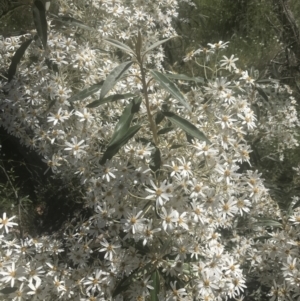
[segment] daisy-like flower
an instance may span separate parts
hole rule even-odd
[[[138,231],[139,233],[142,228],[145,220],[144,218],[141,218],[141,216],[143,212],[142,210],[137,213],[137,208],[135,208],[131,211],[128,211],[126,214],[126,219],[122,219],[121,222],[122,223],[124,224],[124,231],[126,232],[130,232],[133,234],[137,233]]]
[[[150,182],[154,189],[152,189],[146,188],[146,191],[152,194],[150,195],[149,195],[145,198],[148,199],[156,198],[156,206],[163,206],[165,202],[169,200],[173,195],[171,194],[172,188],[171,190],[171,185],[167,184],[167,182],[165,181],[161,183],[160,187],[157,187],[151,179]]]
[[[150,220],[144,227],[144,228],[141,234],[141,238],[143,239],[143,244],[144,246],[148,243],[153,240],[153,234],[162,230],[159,228],[157,228],[153,229],[152,222],[152,220]]]
[[[92,115],[92,114],[89,113],[85,107],[83,111],[84,112],[76,111],[75,114],[76,115],[79,117],[79,121],[82,122],[87,122],[91,123],[94,118]]]
[[[174,282],[170,282],[171,287],[171,291],[169,295],[166,300],[168,301],[172,301],[183,300],[184,298],[187,294],[185,288],[176,289],[176,283],[177,281]]]
[[[7,218],[6,211],[5,213],[4,211],[2,219],[1,217],[0,220],[0,229],[4,228],[5,232],[7,233],[9,232],[9,228],[15,226],[13,225],[17,225],[18,224],[10,221],[12,220],[17,216],[10,217],[12,218]]]
[[[220,77],[222,78],[218,78],[214,81],[212,81],[208,83],[208,87],[205,87],[205,91],[206,90],[208,94],[212,94],[213,95],[218,96],[222,93],[227,93],[225,94],[231,93],[231,89],[229,88],[230,82],[227,82],[226,78]]]
[[[87,277],[87,279],[83,284],[88,287],[86,289],[87,292],[91,291],[93,293],[97,291],[97,292],[101,292],[101,289],[100,284],[107,279],[105,278],[107,277],[102,277],[107,275],[107,273],[102,270],[98,269],[97,269],[93,272],[94,276]]]
[[[8,271],[1,271],[0,274],[4,275],[2,276],[4,277],[0,279],[2,283],[3,282],[6,283],[10,282],[11,287],[14,287],[16,279],[17,280],[22,280],[23,278],[21,275],[21,270],[20,268],[16,268],[15,263],[16,262],[12,262],[11,265],[12,266],[7,266],[4,268]]]
[[[115,250],[113,249],[119,248],[122,246],[118,243],[109,243],[104,237],[102,241],[100,241],[100,244],[105,247],[100,249],[99,248],[99,252],[106,252],[104,258],[108,260],[112,261],[113,257],[114,253],[115,255]]]
[[[233,216],[238,210],[237,206],[237,202],[235,201],[233,197],[231,197],[228,201],[222,200],[221,200],[220,204],[221,206],[220,211],[224,219],[227,216]]]
[[[64,150],[71,151],[76,158],[79,158],[81,153],[82,154],[86,152],[85,151],[84,148],[88,146],[86,145],[82,145],[84,142],[84,140],[79,141],[78,143],[77,138],[76,136],[72,138],[71,139],[72,143],[68,142],[65,142],[66,146],[69,146]]]
[[[53,125],[55,125],[59,122],[63,122],[69,118],[69,115],[63,115],[62,112],[62,108],[60,108],[56,114],[50,113],[51,116],[47,117],[47,122],[53,122]]]
[[[222,67],[226,66],[224,67],[231,72],[231,68],[236,69],[235,61],[239,60],[237,59],[239,58],[234,58],[234,55],[230,55],[232,56],[229,58],[228,57],[224,55],[223,57],[224,59],[220,61],[221,63],[221,67]]]
[[[165,231],[173,231],[178,220],[178,217],[179,215],[177,211],[172,209],[173,208],[169,209],[169,214],[167,211],[163,206],[161,209],[162,210],[162,214],[160,214],[161,219],[162,217],[163,223],[162,221],[162,226]]]

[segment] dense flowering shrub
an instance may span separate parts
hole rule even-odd
[[[93,211],[89,218],[78,217],[68,222],[62,232],[40,237],[18,237],[18,232],[11,230],[17,220],[4,214],[0,220],[1,235],[0,288],[16,288],[6,292],[9,300],[218,300],[225,298],[238,298],[246,292],[246,281],[259,278],[266,287],[270,287],[272,299],[298,295],[297,230],[299,220],[297,208],[288,219],[271,198],[259,173],[250,168],[251,143],[270,144],[278,154],[298,144],[294,128],[299,125],[295,101],[288,89],[271,80],[261,81],[236,67],[237,58],[221,56],[228,43],[219,42],[189,53],[184,59],[204,69],[206,78],[190,78],[168,73],[163,69],[164,54],[161,40],[177,35],[170,21],[177,16],[178,4],[176,0],[154,1],[58,1],[59,7],[58,16],[48,15],[48,34],[46,51],[42,36],[32,41],[11,80],[1,79],[0,125],[27,147],[39,153],[55,175],[64,181],[78,176],[85,191],[85,205]],[[1,39],[1,66],[9,69],[11,57],[29,35]],[[177,79],[179,85],[191,83],[190,91],[183,95],[169,78]],[[274,227],[283,227],[281,232],[271,231]]]

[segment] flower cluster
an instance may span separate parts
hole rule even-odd
[[[262,106],[265,88],[273,89],[283,95],[287,89],[271,82],[263,86],[245,71],[237,70],[235,57],[224,57],[212,72],[207,84],[194,87],[184,96],[192,110],[187,109],[146,74],[147,87],[140,80],[144,75],[138,63],[134,61],[127,74],[111,89],[111,94],[131,93],[138,96],[142,89],[148,100],[142,103],[135,119],[141,124],[141,129],[112,159],[100,164],[100,160],[129,100],[119,99],[91,109],[87,105],[100,98],[99,91],[80,100],[73,96],[79,92],[106,79],[107,75],[124,60],[133,59],[131,54],[118,53],[104,38],[115,38],[129,44],[142,32],[144,46],[148,47],[159,39],[168,38],[176,34],[172,26],[172,17],[177,16],[178,4],[176,0],[138,1],[74,1],[60,1],[59,17],[67,11],[93,31],[82,27],[58,26],[55,18],[49,17],[48,50],[43,52],[39,40],[31,42],[17,73],[11,82],[1,79],[0,124],[11,134],[19,138],[20,142],[43,156],[46,164],[45,173],[50,170],[64,181],[77,177],[84,189],[85,206],[93,212],[89,218],[79,216],[68,222],[62,232],[47,236],[16,239],[17,233],[9,230],[15,223],[4,214],[0,222],[0,288],[16,288],[9,296],[10,300],[89,300],[149,300],[151,294],[155,294],[158,300],[217,300],[240,297],[244,292],[248,275],[243,267],[249,265],[254,268],[252,277],[263,271],[270,272],[270,265],[263,266],[262,250],[268,248],[274,269],[282,272],[285,282],[276,282],[276,290],[282,290],[284,285],[297,286],[297,248],[290,234],[275,233],[264,245],[256,243],[250,238],[269,233],[262,228],[248,226],[260,217],[280,218],[280,211],[271,198],[259,173],[250,169],[251,140],[261,138],[264,143],[276,140],[280,131],[291,133],[277,144],[279,149],[296,146],[292,129],[299,125],[293,97],[286,102],[272,94],[269,102],[277,108],[276,115]],[[153,143],[152,134],[149,130],[149,117],[158,116],[165,106],[172,107],[172,111],[206,134],[203,139],[191,138],[179,128],[171,125],[165,118],[157,123],[157,143]],[[229,44],[220,42],[193,52],[186,60],[192,60],[209,71],[205,64]],[[4,39],[1,64],[5,67],[25,36]],[[163,48],[158,46],[144,56],[147,66],[161,70],[164,57]],[[153,168],[154,155],[159,149],[159,168]],[[271,248],[281,243],[281,255],[275,255]],[[297,228],[298,217],[296,213],[290,220]],[[291,244],[289,255],[284,255],[284,246]],[[218,76],[220,70],[227,73],[227,77]],[[284,262],[276,261],[276,256],[284,257]],[[265,277],[266,286],[270,286],[270,278]],[[249,166],[248,170],[241,169],[242,165]],[[248,231],[253,234],[241,236]]]

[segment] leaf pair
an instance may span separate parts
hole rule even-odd
[[[138,132],[141,127],[142,126],[138,124],[130,127],[131,122],[135,113],[138,113],[142,99],[140,98],[134,98],[131,103],[126,106],[117,124],[116,124],[114,132],[105,152],[104,152],[103,156],[100,161],[100,164],[103,165],[107,160],[111,160],[114,155],[118,152],[120,148],[124,145]]]

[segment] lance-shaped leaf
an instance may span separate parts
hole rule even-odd
[[[22,44],[15,53],[12,59],[10,66],[7,73],[8,73],[8,81],[10,82],[15,74],[17,69],[17,66],[24,54],[26,50],[32,41],[32,39],[30,39],[26,41],[22,43]]]
[[[35,0],[32,9],[33,13],[33,17],[34,21],[37,31],[38,35],[42,42],[44,49],[48,48],[47,47],[47,27],[46,12],[45,7],[42,1],[40,0]]]
[[[82,100],[95,93],[102,87],[104,81],[100,81],[102,82],[93,85],[83,90],[72,96],[67,100],[70,102],[76,101],[78,100]]]
[[[137,41],[135,45],[135,48],[138,61],[142,60],[141,59],[141,54],[142,42],[142,38],[140,30],[139,29],[138,34]]]
[[[163,74],[157,71],[153,70],[150,71],[154,79],[158,80],[157,81],[161,86],[163,88],[167,91],[183,105],[189,110],[190,110],[190,106],[189,105],[182,94],[173,82],[172,82]]]
[[[160,41],[158,41],[153,44],[142,53],[143,56],[148,52],[156,48],[166,42],[175,37],[171,37]]]
[[[161,129],[156,133],[159,135],[165,134],[169,132],[174,130],[174,128],[172,127],[166,127]]]
[[[118,100],[125,99],[133,97],[136,97],[136,95],[131,93],[127,93],[125,94],[117,94],[111,95],[107,97],[106,97],[101,100],[100,99],[93,102],[87,105],[86,107],[90,108],[94,108],[106,103],[111,102],[117,101]]]
[[[203,141],[205,141],[210,144],[211,143],[205,135],[195,126],[187,120],[179,116],[172,112],[163,112],[163,113],[172,123],[176,125],[183,130],[188,134],[193,137]]]
[[[68,16],[59,16],[58,18],[57,16],[55,20],[68,26],[73,26],[81,28],[87,30],[93,30],[95,29],[91,27],[78,20]]]
[[[155,122],[157,126],[164,118],[164,116],[162,112],[160,111],[158,111],[155,117]]]
[[[142,101],[141,97],[137,98],[134,98],[131,103],[126,106],[117,124],[116,124],[114,132],[110,142],[108,146],[112,145],[121,137],[126,133],[129,127],[133,117],[135,113],[139,112],[140,105]]]
[[[158,270],[156,270],[151,274],[152,285],[154,289],[149,291],[151,292],[150,293],[151,301],[158,301],[158,295],[160,291],[160,279]]]
[[[105,80],[101,90],[100,96],[100,100],[102,100],[105,96],[115,85],[120,79],[123,74],[128,70],[133,63],[132,61],[128,61],[121,64],[112,70]]]
[[[105,38],[104,41],[111,45],[112,45],[128,53],[131,53],[135,55],[134,51],[131,48],[124,44],[116,40],[109,38]]]
[[[2,289],[1,288],[0,293],[5,294],[10,294],[14,292],[19,288],[16,287],[6,287]]]
[[[173,79],[185,81],[193,81],[199,83],[205,83],[205,82],[204,78],[198,77],[189,77],[183,74],[166,74],[164,75],[170,79]]]
[[[256,218],[258,221],[253,224],[255,226],[266,226],[264,227],[268,226],[277,227],[282,227],[282,224],[279,222],[275,220],[267,218]]]
[[[135,125],[129,128],[126,133],[122,136],[120,136],[116,139],[115,139],[113,144],[110,144],[104,153],[99,163],[102,165],[108,160],[111,160],[114,155],[118,153],[119,149],[124,145],[138,132],[141,127],[141,125],[137,124],[139,125]]]
[[[155,172],[159,170],[161,166],[162,161],[161,158],[161,153],[159,148],[155,147],[154,151],[152,151],[151,155],[151,159],[149,163],[149,166],[152,171]]]

